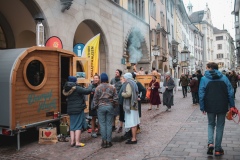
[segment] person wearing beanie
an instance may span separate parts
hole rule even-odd
[[[105,83],[103,82],[108,83],[108,75],[106,73],[102,73],[100,76],[100,79],[101,83]]]
[[[110,84],[112,85],[116,88],[117,92],[118,94],[121,88],[122,84],[122,82],[120,80],[121,74],[122,76],[122,71],[120,69],[116,69],[115,73],[115,77],[111,79]],[[115,131],[116,129],[116,124],[115,126],[116,118],[119,114],[120,110],[118,105],[114,107],[114,118],[112,126],[112,131]],[[118,133],[122,132],[122,127],[120,123],[120,127],[118,129]]]
[[[114,114],[114,105],[115,107],[118,101],[118,97],[117,93],[116,88],[108,83],[108,77],[106,73],[102,73],[100,76],[101,84],[96,87],[95,92],[93,99],[93,104],[92,109],[98,109],[98,111],[97,111],[99,123],[101,127],[100,131],[102,139],[102,144],[100,145],[104,148],[108,148],[112,146],[112,126]]]
[[[192,74],[192,79],[189,84],[189,85],[191,89],[192,99],[193,105],[197,105],[198,102],[199,104],[198,95],[198,91],[199,85],[198,80],[195,74]]]
[[[138,110],[138,89],[137,85],[133,79],[131,73],[125,73],[123,76],[124,84],[123,93],[122,91],[123,103],[123,107],[125,114],[125,129],[131,129],[132,133],[132,138],[127,141],[126,144],[137,144],[137,140],[136,136],[137,132],[137,125],[141,123],[140,122]]]
[[[67,96],[67,113],[70,117],[70,122],[71,120],[70,127],[70,131],[71,147],[82,147],[86,145],[80,142],[81,131],[82,129],[86,129],[87,127],[84,111],[84,110],[86,107],[85,99],[85,95],[90,94],[92,91],[92,86],[87,87],[89,88],[84,88],[80,86],[76,83],[78,78],[71,76],[68,77],[68,82],[66,82],[63,88],[63,95],[66,96]]]

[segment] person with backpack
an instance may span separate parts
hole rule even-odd
[[[235,107],[235,104],[233,96],[233,90],[232,86],[227,77],[223,75],[219,70],[218,72],[218,64],[214,63],[215,62],[211,62],[207,64],[205,73],[201,80],[199,90],[199,98],[200,109],[205,116],[207,113],[208,123],[208,147],[207,154],[212,155],[213,155],[213,150],[215,149],[215,157],[216,156],[220,156],[224,154],[224,151],[222,147],[222,139],[224,130],[226,113],[228,112],[230,105],[230,108]],[[215,126],[216,128],[215,148],[214,147],[214,136]]]

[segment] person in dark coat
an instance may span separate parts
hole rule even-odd
[[[179,85],[179,86],[183,86],[182,87],[183,98],[187,97],[187,87],[189,83],[188,78],[185,74],[182,74],[180,78]]]
[[[70,132],[71,142],[71,146],[82,147],[86,145],[80,142],[81,131],[82,129],[86,129],[86,121],[85,117],[84,110],[86,107],[85,99],[85,95],[87,95],[91,93],[92,91],[92,87],[90,84],[88,88],[85,88],[81,87],[76,83],[78,78],[71,76],[68,77],[68,83],[67,81],[63,88],[63,95],[67,96],[67,113],[70,117]]]
[[[189,85],[191,89],[192,97],[193,105],[197,105],[198,101],[198,80],[195,74],[192,75],[192,79],[189,84]]]
[[[117,93],[119,93],[120,89],[121,89],[122,83],[120,80],[120,78],[122,74],[122,70],[118,69],[115,71],[115,77],[111,79],[110,84],[114,86],[116,89]],[[119,114],[120,110],[118,104],[115,105],[118,105],[114,107],[114,118],[112,127],[112,131],[115,131],[116,129],[116,124],[115,126],[116,118],[120,113]],[[120,129],[119,127],[118,132],[121,132],[121,128]],[[122,123],[121,120],[120,123]]]
[[[145,100],[146,94],[146,89],[141,83],[136,80],[135,80],[136,76],[133,72],[132,74],[133,78],[134,79],[137,85],[139,93],[138,96],[138,106],[139,118],[141,118],[141,101]],[[141,132],[139,123],[137,126],[137,133],[140,133]]]
[[[152,81],[150,82],[148,90],[149,89],[151,89],[150,98],[150,108],[147,110],[152,110],[152,105],[157,105],[157,108],[155,109],[159,109],[159,104],[161,104],[161,102],[158,90],[160,87],[159,82],[156,81],[157,78],[154,74],[152,77]]]
[[[98,123],[98,133],[95,132],[96,121],[97,115],[97,110],[95,109],[91,109],[94,107],[90,107],[93,105],[93,96],[94,98],[95,89],[100,83],[100,76],[97,74],[93,76],[93,83],[91,84],[93,88],[94,91],[93,92],[92,91],[90,95],[89,106],[90,106],[89,109],[89,116],[91,116],[92,117],[91,122],[91,137],[96,138],[97,138],[97,135],[100,134],[100,126]]]
[[[164,92],[163,93],[163,105],[166,105],[167,106],[167,110],[165,111],[171,111],[171,107],[173,104],[173,89],[175,86],[174,80],[171,77],[171,75],[168,71],[165,75],[165,79],[163,84],[163,88],[164,87],[166,88]]]
[[[203,76],[201,72],[201,70],[197,70],[196,72],[196,76],[198,80],[198,87],[200,84],[201,79]]]
[[[237,89],[238,77],[235,71],[233,69],[230,73],[229,78],[229,80],[234,90],[234,100],[235,98],[236,91]]]

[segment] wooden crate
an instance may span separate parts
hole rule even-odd
[[[142,84],[145,88],[148,88],[149,86],[150,81],[151,83],[152,77],[154,75],[136,75],[136,80]],[[157,82],[161,83],[160,82],[160,75],[157,75]]]

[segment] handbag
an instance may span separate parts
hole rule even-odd
[[[147,99],[150,99],[151,89],[147,89],[146,96]]]
[[[39,128],[39,142],[37,143],[42,144],[54,144],[58,142],[57,135],[57,131],[55,126],[54,128],[52,124],[49,125],[51,126],[47,127]]]
[[[230,108],[226,115],[226,117],[228,120],[232,120],[236,123],[238,124],[240,121],[240,113],[236,107],[231,107],[233,108]],[[234,117],[235,119],[238,115],[238,121],[235,120]]]

